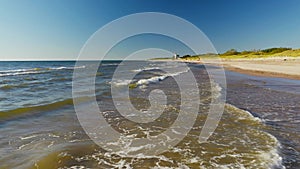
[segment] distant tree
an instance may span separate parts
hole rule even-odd
[[[241,53],[239,52],[238,51],[234,49],[231,49],[229,50],[222,54],[220,54],[226,56],[231,55],[237,55]]]
[[[185,55],[181,57],[179,57],[183,59],[191,57],[190,55]]]
[[[289,50],[291,50],[291,48],[286,48],[280,47],[282,48],[270,48],[262,50],[260,51],[264,54],[272,54],[279,53]]]
[[[247,50],[240,52],[241,55],[245,55],[253,53],[253,51],[248,51]]]

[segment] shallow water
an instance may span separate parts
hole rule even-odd
[[[241,109],[248,110],[255,116],[259,117],[268,128],[265,130],[275,136],[281,142],[280,154],[283,158],[283,162],[286,168],[298,168],[300,165],[300,127],[299,123],[300,115],[300,109],[299,105],[300,99],[300,80],[292,80],[280,78],[272,78],[262,77],[248,76],[233,72],[227,72],[227,84],[228,82],[227,102],[233,104]]]
[[[129,156],[130,152],[135,150],[124,148],[123,154],[110,153],[93,143],[80,126],[72,104],[71,82],[73,69],[79,69],[83,71],[89,67],[89,63],[82,67],[74,67],[74,62],[1,62],[0,79],[1,108],[0,117],[0,168],[120,168],[159,168],[163,167],[176,168],[281,168],[296,168],[299,164],[299,106],[299,95],[279,86],[273,87],[261,84],[280,84],[282,79],[269,78],[263,79],[227,71],[227,78],[228,86],[226,107],[220,122],[216,130],[207,142],[199,143],[198,138],[208,113],[210,101],[215,97],[214,92],[220,92],[218,88],[212,87],[203,65],[189,64],[190,69],[169,74],[158,69],[162,67],[172,68],[172,64],[161,62],[135,62],[123,63],[128,65],[133,72],[141,72],[136,76],[134,81],[137,85],[130,89],[130,98],[134,107],[141,110],[146,110],[150,105],[148,94],[155,89],[162,89],[168,95],[168,102],[162,115],[154,121],[149,123],[136,123],[125,118],[119,114],[112,102],[110,90],[111,85],[128,88],[129,80],[125,78],[118,81],[111,81],[113,73],[119,62],[104,62],[98,71],[96,79],[96,97],[104,117],[115,130],[126,135],[140,138],[157,135],[171,126],[178,116],[180,105],[180,91],[177,84],[171,76],[183,76],[189,71],[193,72],[199,85],[199,94],[201,98],[201,103],[195,123],[189,133],[178,145],[159,155],[153,156]],[[90,96],[83,84],[80,95],[84,105]],[[80,79],[84,82],[93,75],[88,74]],[[293,81],[293,86],[297,88],[297,81]]]

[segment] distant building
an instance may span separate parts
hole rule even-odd
[[[179,59],[179,55],[176,53],[174,53],[173,58],[173,59],[177,60],[175,59]]]

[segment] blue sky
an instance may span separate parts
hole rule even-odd
[[[228,0],[183,1],[175,0],[170,1],[164,0],[73,0],[54,0],[50,1],[42,0],[0,0],[0,60],[25,60],[76,59],[80,50],[88,38],[96,31],[104,25],[122,16],[139,12],[162,12],[172,14],[178,16],[187,20],[194,24],[205,33],[214,45],[218,52],[223,52],[229,49],[234,48],[240,50],[260,49],[272,47],[285,47],[300,48],[300,1],[296,0]]]

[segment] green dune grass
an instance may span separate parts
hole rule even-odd
[[[219,55],[222,58],[228,59],[243,58],[259,58],[278,57],[300,57],[300,49],[282,48],[268,48],[270,49],[259,50],[245,51],[239,52],[234,50],[230,50],[224,53]]]

